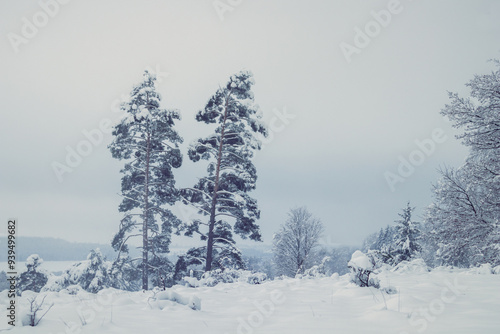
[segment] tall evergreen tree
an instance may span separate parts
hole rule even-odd
[[[395,262],[395,252],[396,248],[395,241],[396,227],[388,225],[385,229],[381,228],[379,232],[371,235],[364,241],[364,245],[363,250],[366,252],[370,251],[374,251],[381,260],[385,263],[393,265]]]
[[[399,215],[402,219],[397,220],[395,239],[394,241],[395,247],[394,251],[396,263],[414,258],[416,256],[421,252],[421,247],[419,242],[420,238],[420,223],[412,220],[412,213],[414,209],[411,207],[409,201],[407,205]]]
[[[199,234],[206,243],[205,271],[210,271],[213,265],[224,266],[223,262],[229,260],[229,262],[238,265],[242,256],[235,246],[233,232],[244,238],[260,241],[261,235],[256,221],[260,216],[260,211],[257,206],[257,201],[247,194],[256,187],[257,171],[251,160],[255,150],[261,149],[261,143],[255,134],[267,135],[267,130],[260,121],[261,116],[258,107],[254,103],[254,97],[251,88],[254,83],[252,72],[243,71],[231,76],[226,86],[219,88],[209,100],[204,109],[197,113],[196,120],[208,124],[216,124],[215,133],[205,138],[200,138],[189,147],[189,158],[193,161],[208,160],[207,175],[201,178],[193,188],[183,190],[185,202],[192,204],[202,213],[208,216],[208,222],[196,221],[192,224],[184,226],[186,235]]]
[[[377,236],[372,245],[369,249],[376,250],[381,250],[382,248],[385,244],[385,238],[386,230],[385,232],[383,228],[381,228]]]
[[[113,131],[114,140],[109,147],[114,158],[127,161],[121,171],[124,175],[121,184],[121,194],[123,198],[118,210],[125,213],[118,232],[112,242],[112,246],[119,252],[118,259],[128,253],[128,243],[130,238],[142,236],[142,258],[139,264],[142,269],[142,286],[143,290],[148,290],[148,277],[150,273],[163,271],[158,266],[167,262],[164,254],[169,252],[170,239],[172,228],[178,225],[179,221],[172,212],[164,207],[167,204],[174,204],[178,199],[179,194],[175,187],[175,182],[172,168],[180,168],[182,161],[182,156],[178,146],[182,139],[174,128],[174,121],[180,119],[179,111],[163,109],[159,106],[161,98],[155,87],[155,76],[145,70],[143,82],[134,87],[127,102],[123,103],[121,107],[125,114],[120,123],[116,125]],[[159,227],[158,221],[162,223]]]

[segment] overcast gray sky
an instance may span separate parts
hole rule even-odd
[[[277,126],[270,141],[255,159],[259,179],[255,196],[263,212],[260,222],[265,242],[269,243],[291,207],[304,205],[326,225],[326,243],[357,244],[368,234],[392,222],[408,200],[421,212],[432,200],[431,184],[437,180],[439,165],[460,165],[467,152],[454,137],[455,133],[438,113],[448,100],[447,90],[467,94],[465,83],[476,73],[487,73],[494,68],[489,58],[500,58],[500,1],[419,1],[401,0],[398,7],[394,1],[305,1],[287,0],[109,1],[60,1],[69,3],[46,7],[52,16],[46,15],[38,1],[0,1],[0,99],[2,118],[0,125],[1,146],[0,199],[1,221],[13,216],[20,219],[20,235],[58,237],[73,241],[109,242],[118,227],[121,215],[118,211],[121,162],[112,159],[107,146],[112,139],[109,133],[76,168],[59,182],[51,166],[53,162],[65,163],[68,147],[75,149],[85,138],[81,131],[97,129],[103,119],[116,120],[119,115],[111,107],[139,81],[146,67],[161,71],[162,79],[157,87],[163,96],[163,107],[180,109],[183,117],[177,128],[188,144],[207,129],[194,121],[194,115],[229,76],[242,69],[253,70],[255,99],[262,109],[266,121]],[[431,139],[434,129],[442,129],[447,140],[436,144],[435,150],[402,182],[394,184],[393,192],[383,176],[387,171],[398,175],[399,157],[418,157],[416,140]],[[191,186],[203,170],[185,158],[183,168],[176,172],[179,186]],[[373,12],[392,10],[391,18],[381,15],[382,24],[376,23]],[[360,47],[346,59],[340,45],[356,47]],[[275,115],[286,113],[294,116],[285,124]],[[369,29],[369,42],[359,34]],[[213,4],[226,4],[217,11]]]

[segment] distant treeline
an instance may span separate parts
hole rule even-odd
[[[99,248],[104,256],[110,260],[117,256],[110,245],[106,245],[95,243],[73,243],[62,239],[39,237],[18,237],[16,247],[17,261],[20,262],[25,261],[28,256],[32,254],[38,254],[46,261],[80,261],[86,259],[91,249]],[[7,240],[5,236],[0,237],[0,262],[3,262],[7,260]]]

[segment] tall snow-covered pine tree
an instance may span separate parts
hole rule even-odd
[[[242,256],[235,246],[233,232],[244,238],[248,237],[253,240],[260,241],[261,235],[256,221],[261,216],[256,201],[247,194],[256,187],[257,171],[251,160],[255,151],[261,149],[261,143],[256,134],[267,135],[267,130],[260,120],[261,116],[258,108],[254,103],[254,97],[251,88],[254,83],[252,72],[243,71],[231,76],[226,86],[219,88],[209,100],[204,109],[197,113],[196,120],[208,124],[216,124],[215,133],[205,138],[200,138],[189,147],[189,157],[192,161],[209,160],[207,175],[201,178],[193,188],[184,189],[184,199],[208,217],[208,222],[197,221],[185,226],[185,235],[200,234],[202,240],[206,240],[205,257],[205,270],[209,272],[214,264],[221,267],[224,261],[238,265]]]
[[[179,168],[182,163],[182,156],[178,146],[182,139],[174,128],[174,121],[180,119],[179,111],[160,108],[161,98],[155,87],[155,76],[145,70],[143,82],[133,88],[128,101],[122,103],[122,109],[126,114],[115,127],[113,131],[114,140],[109,147],[114,158],[127,161],[121,171],[124,175],[121,184],[121,194],[123,198],[118,210],[125,213],[118,232],[111,243],[114,249],[119,252],[119,258],[128,253],[128,243],[130,238],[137,237],[142,237],[142,259],[134,259],[130,260],[141,260],[139,264],[142,270],[142,288],[147,291],[149,273],[163,275],[168,262],[164,254],[169,252],[170,239],[172,228],[178,225],[179,221],[171,211],[165,208],[165,204],[174,204],[178,199],[179,194],[176,188],[172,168]]]

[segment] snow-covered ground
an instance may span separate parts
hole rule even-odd
[[[395,287],[400,293],[387,294],[373,288],[360,288],[349,282],[348,276],[335,276],[325,278],[276,280],[257,285],[242,283],[220,284],[214,287],[191,288],[180,286],[173,287],[169,296],[176,298],[188,305],[166,300],[153,300],[154,292],[128,292],[106,289],[95,295],[84,292],[77,295],[68,295],[63,292],[48,293],[45,302],[55,304],[36,328],[17,326],[11,333],[149,333],[231,333],[288,333],[440,333],[477,333],[484,334],[500,332],[500,275],[493,275],[484,270],[466,270],[438,268],[430,272],[419,266],[405,267],[398,271],[385,271],[379,275],[382,287]],[[201,299],[201,310],[195,310],[189,307],[189,301],[196,300],[193,295]],[[1,309],[6,310],[7,296],[5,290],[0,297]],[[29,293],[17,300],[25,311]],[[7,328],[5,314],[0,328]]]

